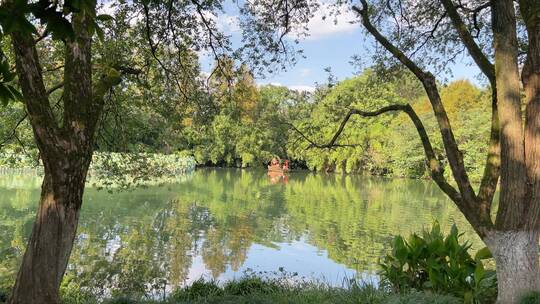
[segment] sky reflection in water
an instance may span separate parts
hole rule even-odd
[[[392,235],[417,232],[437,219],[447,231],[454,221],[476,248],[481,247],[479,240],[454,206],[445,198],[434,184],[428,181],[317,174],[302,172],[291,173],[287,182],[269,178],[264,171],[218,169],[197,171],[180,184],[158,187],[141,188],[126,192],[110,193],[90,188],[86,190],[76,244],[71,257],[66,278],[98,294],[107,294],[109,290],[127,291],[150,295],[155,295],[192,282],[201,277],[223,281],[241,276],[245,271],[279,272],[279,268],[302,277],[318,279],[334,285],[340,285],[348,278],[356,277],[376,283],[377,260],[387,252]],[[39,179],[20,176],[0,176],[0,287],[9,285],[14,279],[18,263],[30,232],[39,193]]]

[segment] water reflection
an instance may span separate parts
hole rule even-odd
[[[410,180],[370,178],[356,176],[318,175],[306,173],[291,173],[287,182],[274,182],[265,172],[232,170],[198,170],[185,183],[164,187],[154,187],[112,194],[90,188],[86,192],[76,245],[72,254],[66,279],[98,294],[107,294],[109,290],[155,296],[204,276],[221,280],[230,279],[249,269],[264,271],[276,271],[279,267],[306,276],[321,278],[338,285],[344,277],[373,273],[376,269],[378,258],[385,253],[392,235],[417,231],[437,218],[447,229],[454,221],[479,248],[479,241],[461,215],[431,182]],[[32,224],[38,193],[39,180],[16,176],[0,177],[0,284],[5,286],[12,282]]]

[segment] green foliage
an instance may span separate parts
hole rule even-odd
[[[195,168],[195,161],[193,157],[186,157],[180,153],[170,154],[130,153],[95,152],[93,156],[89,171],[89,182],[94,186],[101,188],[113,188],[126,189],[141,185],[156,184],[162,184],[166,182],[174,182],[183,177],[185,173],[192,172]]]
[[[463,298],[466,303],[490,303],[494,300],[496,293],[496,277],[494,272],[485,270],[481,259],[489,257],[485,249],[480,250],[474,260],[468,253],[470,246],[467,242],[462,244],[459,241],[460,235],[455,224],[447,236],[442,233],[439,225],[436,221],[430,230],[424,230],[421,236],[413,233],[407,241],[400,236],[395,237],[392,244],[392,252],[384,257],[380,265],[382,269],[380,273],[384,282],[397,291],[403,291],[411,289],[432,291],[440,293],[451,294]]]
[[[109,299],[102,302],[108,304],[141,304],[145,303],[180,304],[225,303],[236,304],[240,303],[251,304],[256,303],[275,304],[316,304],[320,303],[351,304],[453,304],[463,303],[462,301],[452,296],[415,291],[408,292],[401,294],[390,293],[367,284],[358,283],[354,282],[344,288],[333,288],[322,283],[312,282],[304,282],[297,284],[288,284],[282,281],[265,277],[254,277],[250,275],[234,281],[227,282],[224,286],[220,286],[216,282],[200,280],[196,281],[190,286],[176,290],[172,295],[162,300],[147,300],[121,296]],[[64,295],[63,299],[64,303],[91,304],[97,303],[97,300],[75,301],[71,298]]]
[[[263,294],[268,294],[279,291],[280,287],[279,281],[271,280],[265,280],[259,277],[252,274],[245,277],[240,280],[227,282],[224,287],[224,292],[231,295],[244,295],[256,293]]]
[[[26,151],[21,147],[14,146],[12,151],[5,151],[8,149],[4,149],[4,151],[0,151],[0,168],[33,168],[39,165],[38,155],[36,150]]]
[[[394,112],[370,118],[352,116],[336,144],[354,146],[323,150],[310,148],[308,141],[295,141],[298,137],[294,132],[290,135],[287,147],[289,153],[293,158],[304,160],[310,169],[320,171],[330,171],[420,178],[430,176],[426,171],[424,151],[416,129],[406,114]],[[438,127],[430,105],[417,81],[410,74],[401,72],[389,79],[369,70],[360,76],[342,81],[330,88],[326,88],[313,96],[314,101],[309,112],[296,118],[293,123],[313,141],[319,143],[327,143],[336,131],[343,118],[350,109],[375,110],[390,104],[407,103],[411,104],[423,122],[430,137],[438,158],[446,165],[445,155]],[[483,167],[487,151],[490,121],[490,97],[488,92],[479,89],[467,81],[459,80],[444,86],[441,90],[441,97],[451,121],[459,145],[464,152],[464,162],[472,180],[479,181],[483,172]],[[446,174],[450,172],[447,167]]]
[[[176,182],[185,178],[186,173],[191,173],[195,168],[196,163],[194,158],[185,152],[180,152],[172,154],[144,153],[126,153],[104,152],[95,152],[91,161],[87,182],[98,189],[105,188],[109,190],[116,189],[116,190],[133,188],[137,186],[160,185],[160,184]],[[9,152],[0,152],[0,169],[10,172],[19,172],[19,170],[28,170],[28,172],[43,174],[43,168],[35,150],[31,150],[32,155],[25,151],[20,147],[16,147],[17,150]]]
[[[180,148],[192,150],[196,159],[199,164],[245,167],[262,166],[275,156],[286,157],[285,147],[288,139],[288,127],[284,122],[288,120],[288,113],[291,107],[290,102],[298,98],[298,94],[294,93],[283,87],[265,86],[258,88],[254,82],[252,74],[243,66],[235,67],[232,62],[227,61],[226,70],[216,69],[211,80],[212,93],[209,101],[214,105],[215,111],[209,112],[203,117],[197,115],[198,111],[192,114],[196,118],[184,121],[186,138],[185,145]]]
[[[391,160],[388,156],[390,139],[392,135],[389,126],[392,120],[398,113],[391,113],[380,117],[364,118],[355,115],[350,119],[348,125],[340,137],[338,144],[355,146],[324,150],[314,149],[309,149],[309,142],[295,145],[291,142],[288,146],[288,151],[296,158],[305,160],[309,168],[318,171],[333,171],[347,173],[365,172],[379,175],[388,173]],[[398,89],[394,83],[386,81],[380,78],[372,71],[368,70],[360,76],[342,81],[325,92],[320,92],[320,96],[316,96],[309,115],[299,119],[294,123],[301,127],[314,142],[321,143],[328,142],[349,110],[354,108],[368,111],[377,109],[392,103],[406,103],[404,99],[399,96]]]
[[[533,292],[528,294],[521,299],[519,303],[522,304],[540,304],[540,292]]]
[[[172,297],[174,299],[180,301],[186,301],[193,300],[205,297],[221,296],[224,292],[222,288],[218,286],[217,282],[213,281],[206,281],[202,278],[195,281],[191,285],[181,289],[176,290]]]
[[[86,290],[75,280],[73,275],[69,274],[64,277],[60,287],[60,293],[63,304],[97,304],[98,302],[95,296],[90,293]]]
[[[452,296],[448,295],[443,295],[426,292],[422,292],[413,290],[403,294],[394,295],[390,297],[383,302],[386,304],[414,304],[418,303],[423,304],[423,303],[428,304],[428,303],[435,304],[461,304],[464,302],[462,300]]]
[[[195,80],[200,73],[196,55],[187,51],[182,54],[185,68],[179,76],[186,87],[184,94],[167,86],[168,80],[158,72],[159,66],[151,65],[145,82],[146,90],[141,90],[135,81],[124,80],[121,90],[115,91],[115,102],[107,104],[97,138],[98,151],[105,152],[170,154],[180,150],[193,157],[199,165],[242,167],[262,167],[273,157],[288,158],[293,165],[299,164],[312,170],[419,178],[427,177],[424,152],[416,130],[406,115],[401,113],[388,113],[377,117],[365,118],[353,116],[337,143],[355,146],[324,149],[309,148],[310,143],[290,127],[294,126],[316,143],[327,143],[350,108],[373,110],[392,103],[410,103],[423,121],[438,157],[446,167],[445,155],[436,120],[421,87],[411,74],[400,72],[390,77],[378,74],[375,70],[368,70],[361,75],[327,86],[321,86],[312,94],[299,93],[283,87],[269,85],[257,87],[252,74],[242,65],[237,65],[230,59],[224,59],[221,69],[217,67],[208,81],[208,89]],[[479,181],[483,172],[489,134],[490,108],[490,93],[462,79],[441,87],[441,97],[452,123],[457,141],[464,156],[464,162],[472,181]],[[100,22],[115,23],[107,29],[122,40],[97,42],[95,47],[102,56],[96,59],[105,67],[102,71],[118,71],[107,67],[125,64],[118,54],[137,49],[137,41],[130,32],[121,14],[113,20],[105,16],[99,17]],[[13,127],[24,113],[19,105],[12,103],[1,114],[6,123],[0,129],[1,137],[9,137]],[[25,145],[32,147],[32,131],[25,120],[16,133]],[[148,61],[152,56],[139,50],[131,61]],[[9,145],[19,145],[13,137]],[[447,167],[445,173],[451,181],[450,171]]]
[[[22,101],[22,96],[16,87],[15,82],[15,72],[11,70],[9,62],[7,57],[1,47],[0,50],[0,102],[4,107],[7,106],[10,101]],[[0,30],[0,42],[2,42],[3,36]]]
[[[4,303],[7,302],[10,292],[7,288],[0,288],[0,303]]]

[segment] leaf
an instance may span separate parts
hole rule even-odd
[[[8,82],[12,81],[15,77],[15,73],[9,72],[9,69],[6,74],[5,72],[1,73],[3,74],[3,80],[4,82]]]
[[[97,16],[96,15],[96,20],[103,21],[111,21],[115,19],[111,16],[107,14],[101,14]]]
[[[474,299],[472,292],[469,291],[465,293],[463,299],[465,304],[473,303]]]
[[[23,95],[15,87],[11,85],[7,85],[7,88],[11,91],[12,95],[12,99],[16,101],[22,101],[23,99]]]
[[[95,32],[98,37],[98,38],[100,41],[104,41],[104,32],[100,26],[98,24],[94,22],[94,25],[93,25]]]
[[[492,254],[488,248],[489,247],[485,247],[481,249],[475,254],[475,255],[474,259],[478,261],[482,260],[487,259],[493,258]]]
[[[474,280],[477,285],[480,281],[482,281],[485,276],[485,271],[482,263],[480,262],[478,262],[475,269],[474,274]]]
[[[10,90],[2,83],[0,83],[0,101],[1,101],[3,106],[7,106],[8,102],[13,99],[13,96]]]
[[[61,40],[65,39],[74,40],[75,36],[74,31],[70,22],[61,15],[61,13],[56,12],[47,15],[47,30],[51,32],[53,39]]]

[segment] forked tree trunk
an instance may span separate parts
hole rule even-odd
[[[536,290],[540,290],[540,273],[538,251],[538,245],[539,233],[535,231],[494,231],[483,239],[492,253],[496,263],[496,269],[498,284],[498,294],[497,303],[506,304],[518,303],[521,298],[529,292]]]
[[[38,212],[16,281],[13,291],[8,303],[13,304],[50,304],[59,303],[59,289],[71,252],[77,228],[84,187],[89,161],[82,160],[69,165],[58,161],[53,170],[46,168],[42,188]]]

